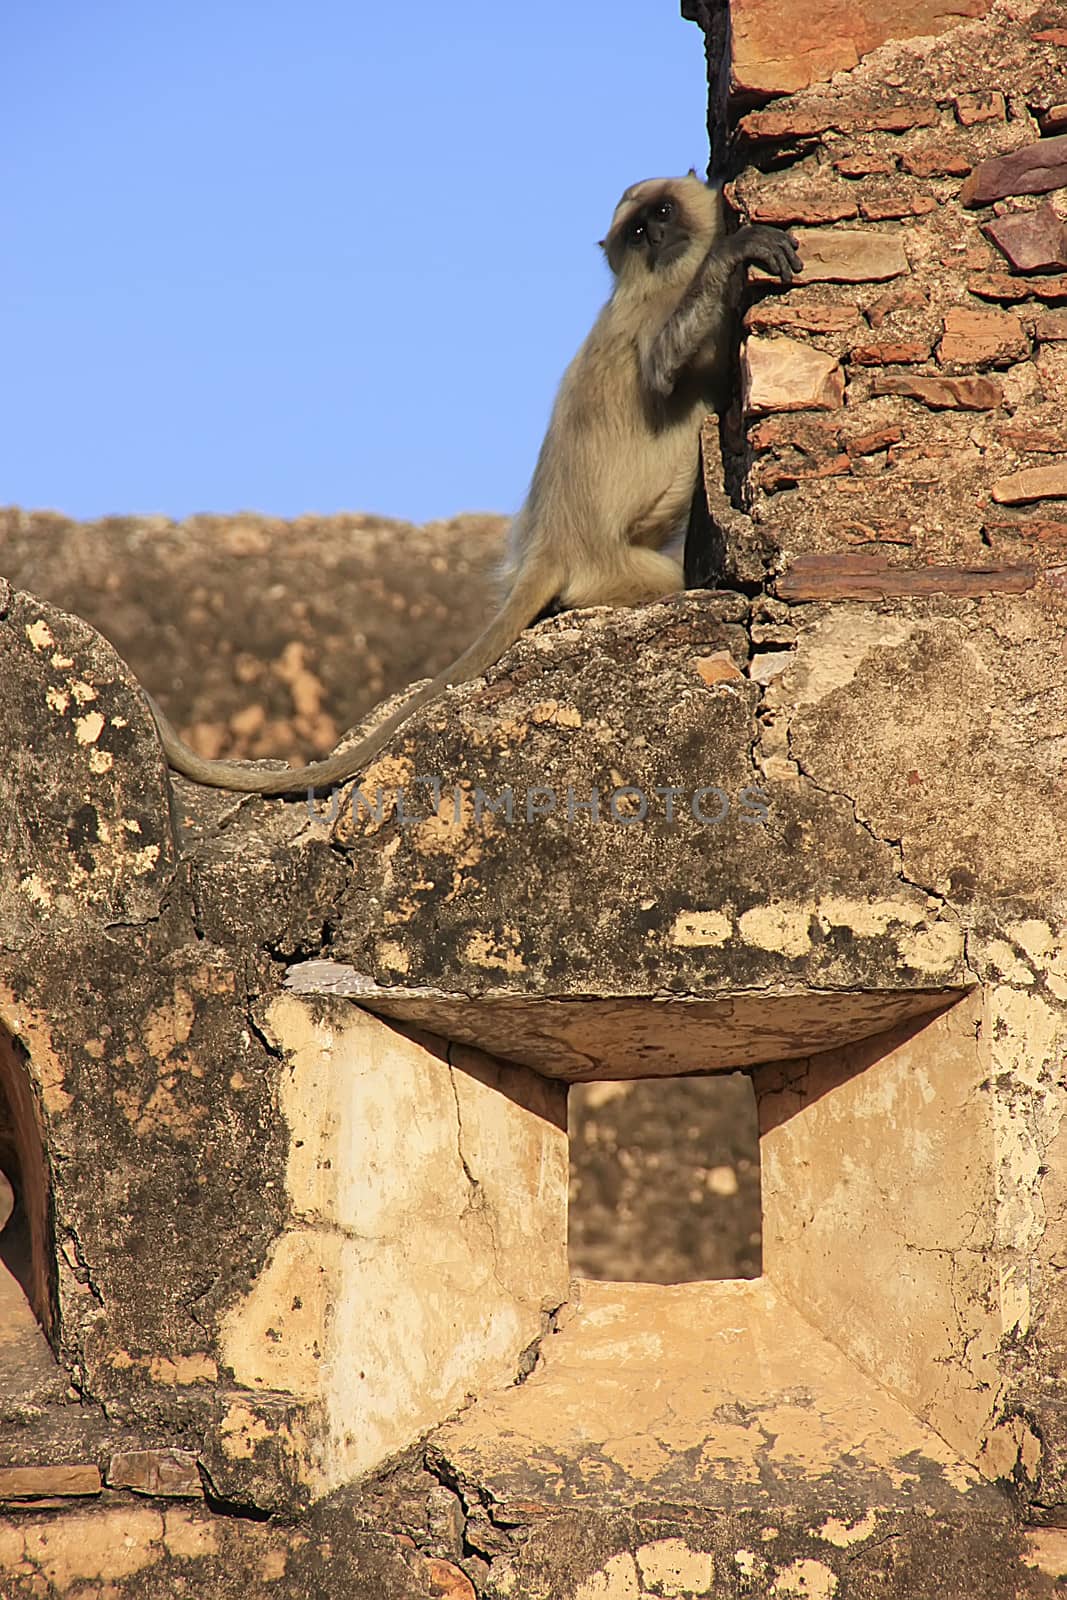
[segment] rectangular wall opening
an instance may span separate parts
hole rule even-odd
[[[668,1284],[758,1277],[762,1269],[760,1165],[756,1106],[751,1079],[742,1073],[575,1084],[569,1092],[570,1190],[568,1242],[570,1269],[576,1276],[602,1281]]]

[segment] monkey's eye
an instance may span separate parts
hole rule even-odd
[[[661,219],[667,219],[674,213],[674,204],[669,200],[664,200],[656,207],[656,215]]]
[[[637,222],[632,225],[629,232],[630,241],[637,242],[645,236],[646,226],[644,222]]]

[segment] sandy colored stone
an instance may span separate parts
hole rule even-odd
[[[39,1497],[97,1495],[101,1489],[101,1475],[95,1464],[80,1465],[16,1466],[0,1468],[0,1499],[23,1499]]]
[[[566,1504],[571,1492],[559,1464],[573,1460],[580,1481],[609,1487],[620,1509],[658,1498],[736,1510],[764,1504],[773,1483],[789,1480],[791,1502],[803,1504],[821,1481],[823,1494],[847,1454],[853,1495],[862,1500],[867,1482],[879,1477],[883,1496],[910,1486],[933,1506],[943,1494],[986,1493],[955,1452],[883,1389],[863,1378],[823,1334],[813,1331],[767,1277],[755,1282],[665,1286],[580,1283],[578,1306],[562,1331],[544,1346],[539,1366],[521,1388],[485,1399],[436,1433],[434,1444],[453,1468],[489,1484],[504,1510],[512,1496]],[[925,1464],[913,1477],[903,1463],[910,1458]]]
[[[59,1519],[51,1518],[26,1524],[24,1535],[26,1556],[61,1593],[70,1590],[80,1580],[121,1580],[157,1564],[165,1554],[162,1542],[164,1523],[160,1512],[146,1507],[125,1507],[118,1513],[102,1508],[100,1512],[82,1511]]]
[[[997,1356],[1001,1327],[1012,1320],[1001,1301],[1005,1261],[998,1266],[989,1156],[995,1136],[995,1108],[978,1090],[990,1069],[974,1042],[983,1002],[971,1000],[929,1023],[916,1038],[890,1037],[812,1061],[805,1069],[768,1067],[754,1077],[761,1118],[765,1271],[820,1329],[969,1459],[975,1460],[994,1422],[998,1389]],[[907,1139],[888,1147],[883,1135],[887,1125],[910,1129]]]
[[[990,492],[994,501],[1004,504],[1016,504],[1052,498],[1067,497],[1067,459],[1061,462],[1040,467],[1028,468],[996,480],[992,485]]]
[[[1021,359],[1028,353],[1029,346],[1022,324],[1016,316],[1007,312],[955,308],[945,313],[943,335],[938,348],[938,359],[944,363],[961,363],[974,365],[1005,364]]]
[[[802,284],[817,282],[861,282],[891,279],[910,270],[901,235],[855,229],[802,229],[797,231],[798,247],[804,269],[796,281]]]
[[[1048,201],[1035,209],[1014,211],[985,224],[983,230],[1007,259],[1013,271],[1018,273],[1037,272],[1067,267],[1067,225]]]
[[[251,1292],[229,1311],[223,1330],[224,1357],[241,1384],[252,1390],[284,1391],[322,1406],[324,1433],[314,1471],[318,1492],[327,1492],[402,1450],[474,1392],[512,1379],[522,1350],[541,1333],[542,1302],[566,1297],[565,1217],[568,1174],[563,1094],[519,1067],[499,1065],[472,1051],[455,1051],[450,1060],[355,1008],[334,1004],[331,1017],[293,998],[282,998],[269,1014],[272,1034],[291,1059],[282,1105],[291,1136],[287,1183],[294,1224],[280,1236]]]
[[[187,1451],[166,1449],[149,1449],[114,1453],[110,1460],[107,1473],[107,1485],[112,1488],[126,1488],[154,1496],[201,1497],[203,1490],[195,1454]]]
[[[742,374],[746,409],[752,413],[813,409],[832,410],[843,405],[844,377],[837,359],[798,341],[784,337],[770,339],[751,337],[745,343],[742,358]]]
[[[806,995],[802,990],[703,1000],[661,998],[654,1004],[627,996],[569,1001],[511,995],[478,998],[436,990],[377,985],[345,964],[318,961],[294,965],[285,980],[294,994],[347,996],[383,1017],[410,1024],[527,1063],[547,1077],[572,1082],[674,1076],[698,1058],[708,1071],[730,1071],[773,1056],[788,1057],[881,1029],[937,1009],[962,979],[962,942],[954,930],[940,930],[900,986],[855,993]],[[670,929],[669,949],[679,961],[709,968],[737,957],[756,970],[820,955],[819,943],[804,935],[811,916],[797,903],[748,919],[743,929],[729,921],[727,937],[721,935],[721,914],[696,906],[678,912]],[[908,897],[880,900],[885,920],[877,928],[870,921],[866,901],[840,899],[842,937],[856,936],[861,956],[901,954],[900,941],[907,942],[909,958],[920,954],[905,932],[924,920]]]
[[[1029,1531],[1025,1537],[1025,1548],[1023,1559],[1026,1564],[1055,1580],[1067,1579],[1067,1530],[1060,1528],[1042,1528]]]

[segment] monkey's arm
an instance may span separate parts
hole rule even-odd
[[[734,273],[747,263],[756,264],[789,284],[802,267],[794,239],[781,229],[763,225],[747,226],[713,245],[675,310],[640,351],[642,375],[649,388],[662,397],[671,394],[682,370],[705,342],[721,346],[731,312],[729,289]]]

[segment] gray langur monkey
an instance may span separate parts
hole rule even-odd
[[[635,605],[664,597],[685,587],[681,562],[663,549],[684,532],[696,481],[702,418],[722,408],[729,371],[729,337],[738,269],[752,262],[788,284],[801,266],[793,238],[778,228],[756,224],[725,235],[720,194],[691,173],[685,177],[644,180],[625,190],[602,246],[615,279],[612,293],[563,378],[525,502],[510,525],[506,566],[509,595],[484,632],[453,663],[410,697],[369,736],[328,758],[300,768],[269,771],[199,757],[187,747],[154,701],[152,707],[167,760],[174,769],[199,783],[234,791],[274,796],[326,788],[357,776],[422,704],[486,671],[547,608]]]

